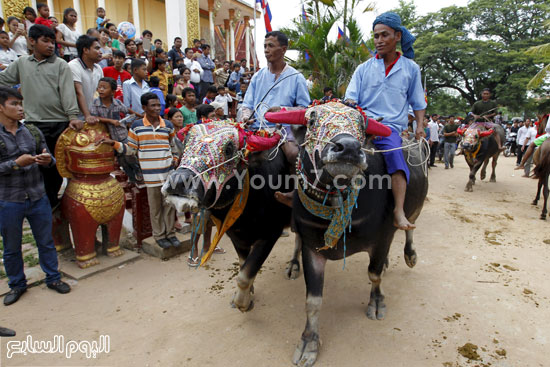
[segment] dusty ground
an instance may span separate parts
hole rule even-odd
[[[550,347],[550,283],[546,280],[550,263],[550,234],[544,234],[550,224],[537,219],[541,211],[530,206],[537,183],[513,171],[514,159],[501,157],[497,171],[497,183],[478,182],[472,194],[462,191],[468,177],[464,157],[457,157],[456,169],[445,171],[442,164],[430,171],[430,189],[427,201],[419,221],[415,241],[420,261],[414,269],[408,269],[402,258],[404,234],[397,234],[390,255],[390,267],[382,280],[388,311],[384,321],[369,321],[365,315],[370,286],[367,274],[368,255],[361,254],[348,258],[344,271],[341,262],[330,263],[327,268],[321,323],[322,346],[317,366],[547,366]],[[66,340],[98,340],[100,335],[110,335],[110,352],[88,360],[80,353],[68,359],[59,354],[30,354],[6,359],[6,339],[2,340],[1,365],[199,366],[290,366],[293,352],[305,324],[304,303],[305,289],[303,277],[293,281],[284,280],[283,271],[292,252],[293,240],[290,236],[279,241],[256,281],[256,308],[245,315],[228,307],[233,293],[236,255],[226,237],[221,243],[229,253],[215,256],[207,269],[189,270],[183,256],[166,262],[143,255],[142,260],[79,282],[68,295],[57,295],[43,285],[29,290],[18,303],[9,307],[1,306],[0,324],[17,330],[19,341],[31,335],[34,340],[53,340],[54,335],[63,335]],[[457,351],[467,343],[478,347],[479,361],[469,361]],[[470,345],[464,353],[476,358]]]

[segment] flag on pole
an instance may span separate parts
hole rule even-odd
[[[340,40],[343,36],[344,38],[344,34],[342,29],[338,26],[338,40]]]
[[[256,0],[256,3],[260,3],[260,5],[264,14],[264,18],[266,30],[266,32],[272,32],[271,22],[272,18],[272,17],[269,6],[267,0]]]
[[[302,5],[302,18],[304,22],[304,23],[308,21],[308,17],[306,12],[305,11],[304,5]],[[307,51],[305,51],[304,56],[306,61],[309,61],[310,57],[310,56]]]

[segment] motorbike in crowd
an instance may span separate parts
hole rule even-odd
[[[511,132],[510,131],[507,135],[506,140],[504,147],[505,149],[503,153],[505,157],[509,157],[512,154],[516,155],[516,148],[517,146],[516,141],[517,137],[517,133]]]

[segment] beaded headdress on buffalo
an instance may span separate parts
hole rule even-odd
[[[254,132],[245,130],[242,125],[230,120],[217,121],[209,120],[202,124],[188,125],[178,133],[178,138],[185,142],[184,150],[179,167],[189,169],[202,181],[206,192],[214,184],[216,188],[215,204],[218,200],[227,181],[235,176],[236,165],[241,161],[245,161],[249,152],[265,150],[274,147],[279,141],[280,135],[276,133],[269,133],[265,131],[258,131]]]

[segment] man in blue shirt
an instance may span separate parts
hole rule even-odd
[[[368,116],[374,118],[383,117],[382,123],[386,125],[392,129],[392,135],[388,137],[377,137],[374,141],[376,148],[386,150],[402,147],[401,132],[407,129],[408,120],[407,116],[409,104],[412,108],[418,124],[415,135],[418,140],[424,135],[424,119],[426,103],[422,86],[419,66],[413,61],[414,53],[412,46],[415,39],[405,27],[401,26],[401,18],[393,12],[387,12],[377,17],[373,25],[374,42],[378,54],[359,66],[356,70],[347,89],[345,98],[358,103]],[[401,149],[383,153],[387,167],[388,173],[392,175],[392,190],[395,202],[394,217],[394,224],[398,229],[409,230],[416,227],[406,218],[403,207],[409,175],[409,171]],[[396,49],[397,42],[401,42],[403,57]]]
[[[244,122],[252,122],[251,128],[256,129],[275,126],[275,124],[265,121],[263,116],[267,112],[277,112],[283,107],[290,108],[299,106],[303,108],[310,104],[310,96],[304,76],[284,61],[284,56],[288,46],[288,37],[280,31],[274,31],[266,34],[264,42],[264,51],[268,66],[263,68],[252,77],[243,102],[242,115]],[[281,147],[291,167],[295,167],[296,158],[298,154],[298,148],[289,125],[283,125],[286,132],[286,141]],[[278,193],[275,198],[291,207],[292,196]]]
[[[202,55],[198,57],[197,61],[198,61],[203,70],[201,77],[200,85],[199,90],[199,100],[203,99],[207,92],[208,88],[214,84],[213,73],[215,67],[214,63],[210,57],[210,46],[204,43],[201,48],[202,50]]]

